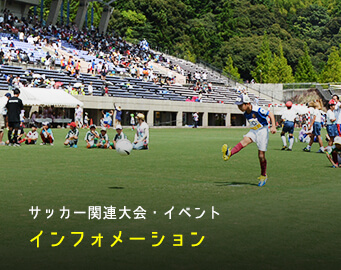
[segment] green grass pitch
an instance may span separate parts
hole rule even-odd
[[[331,169],[328,159],[322,154],[317,154],[318,147],[315,143],[311,153],[302,152],[304,144],[295,142],[293,152],[281,151],[281,140],[279,134],[270,135],[267,156],[269,178],[265,187],[260,188],[255,185],[260,172],[256,145],[250,145],[225,163],[221,156],[221,145],[225,143],[234,146],[248,130],[244,129],[151,129],[150,151],[133,151],[131,155],[126,157],[119,156],[114,150],[86,149],[84,140],[85,130],[81,130],[79,149],[72,149],[62,146],[67,129],[54,130],[55,146],[41,146],[1,147],[0,246],[0,269],[340,269],[341,227],[341,169]],[[146,210],[146,220],[124,219],[108,220],[88,220],[88,215],[74,215],[73,211],[88,211],[89,206],[108,206],[115,207],[118,218],[122,213],[117,210],[125,206],[133,211],[140,205]],[[35,221],[29,210],[33,206],[39,206],[41,211]],[[62,206],[71,211],[70,219],[60,219]],[[84,232],[84,238],[77,247],[72,246],[79,240],[79,235],[71,235],[71,232]],[[39,249],[34,242],[29,241],[42,230]],[[172,246],[180,243],[173,240],[176,234],[183,234],[183,246]],[[101,248],[92,244],[99,233],[103,236]],[[114,247],[110,247],[119,231],[123,232],[120,240]],[[189,207],[191,216],[179,215],[180,210]],[[212,219],[212,205],[220,215]],[[201,236],[206,236],[198,247],[190,247],[199,241]],[[53,216],[47,220],[47,209],[54,210]],[[126,129],[129,140],[133,140],[133,131]],[[129,240],[130,237],[145,237],[144,241]],[[165,213],[174,206],[171,220]],[[57,247],[50,247],[64,237],[64,241]],[[164,241],[157,247],[151,247],[162,239],[164,235]],[[110,130],[109,135],[112,140],[115,131]],[[205,214],[199,219],[195,218],[205,210]],[[152,238],[152,232],[158,232],[157,238]],[[197,236],[190,234],[197,231]]]

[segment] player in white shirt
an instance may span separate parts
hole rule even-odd
[[[311,139],[309,145],[302,150],[306,152],[311,152],[311,147],[314,141],[314,137],[317,136],[318,141],[320,148],[317,152],[318,153],[324,153],[324,149],[321,136],[321,128],[322,116],[320,111],[320,107],[319,103],[315,102],[309,102],[307,107],[310,107],[311,114],[310,117],[310,122],[311,120],[308,130],[312,129],[313,127],[313,131],[310,137]]]
[[[333,95],[333,97],[332,97],[336,102],[336,104],[334,112],[336,119],[336,123],[338,132],[338,136],[341,136],[341,103],[338,95]]]
[[[77,106],[75,110],[75,121],[78,128],[82,128],[83,126],[83,110],[78,103]]]
[[[295,120],[297,116],[297,113],[292,109],[292,105],[293,105],[291,101],[288,101],[286,104],[287,110],[282,114],[281,119],[279,124],[284,123],[281,134],[281,137],[283,144],[282,150],[285,150],[292,151],[292,149],[294,141],[293,133],[294,133]],[[285,133],[289,133],[289,148],[287,147],[286,136],[285,138]]]
[[[238,96],[235,103],[238,107],[243,113],[250,125],[250,130],[243,138],[239,143],[232,148],[227,146],[225,143],[222,148],[223,158],[226,161],[230,159],[230,157],[236,154],[248,145],[254,142],[257,144],[258,150],[258,158],[260,163],[261,171],[261,175],[262,176],[258,177],[259,182],[257,185],[261,187],[265,185],[268,178],[267,173],[267,161],[265,155],[267,149],[269,137],[269,129],[272,134],[276,134],[275,119],[273,113],[258,106],[253,104],[251,104],[251,100],[247,94],[242,94]],[[270,129],[268,127],[268,123],[267,119],[269,117],[272,125]]]
[[[328,146],[326,148],[327,152],[331,152],[331,150],[334,140],[335,137],[338,136],[338,132],[336,122],[336,118],[334,113],[336,104],[336,101],[333,99],[331,99],[328,104],[329,108],[328,112],[327,110],[326,120],[326,124],[327,132],[329,136]]]
[[[138,113],[136,119],[137,117],[137,120],[138,124],[136,128],[136,132],[133,145],[133,149],[137,150],[148,149],[149,139],[149,127],[147,123],[145,122],[145,118],[144,114],[140,113]]]
[[[110,147],[108,134],[107,133],[107,129],[104,127],[101,128],[101,133],[99,135],[99,140],[97,144],[97,147],[100,148],[108,149]]]
[[[97,131],[96,130],[96,126],[91,124],[90,129],[86,134],[85,136],[85,140],[87,144],[87,148],[95,148],[98,140],[99,139],[99,135]]]
[[[21,143],[25,142],[25,144],[36,144],[39,136],[37,130],[37,126],[35,125],[33,125],[31,129],[32,130],[27,133],[27,135],[25,132],[26,137],[19,141],[19,143]]]

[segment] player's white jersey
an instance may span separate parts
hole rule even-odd
[[[295,119],[297,115],[296,111],[295,111],[292,109],[288,109],[282,114],[281,119],[283,119],[285,121],[289,121],[294,122]]]

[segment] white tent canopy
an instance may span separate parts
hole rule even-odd
[[[55,89],[37,88],[24,87],[20,89],[21,93],[19,97],[22,99],[24,105],[29,106],[51,106],[69,108],[75,108],[78,104],[83,108],[83,103],[71,95],[62,90]]]

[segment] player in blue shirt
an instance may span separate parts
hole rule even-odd
[[[237,98],[235,103],[238,107],[244,114],[250,125],[251,129],[238,144],[231,149],[225,143],[222,148],[223,158],[225,161],[229,160],[231,156],[237,153],[242,149],[248,145],[254,142],[257,144],[258,150],[258,157],[260,162],[261,172],[261,176],[257,178],[259,181],[258,186],[264,186],[268,178],[266,172],[267,165],[267,161],[265,157],[265,153],[267,149],[269,134],[267,117],[269,117],[271,121],[271,125],[270,132],[275,135],[276,131],[275,120],[273,113],[262,108],[256,105],[251,104],[249,96],[242,94]]]

